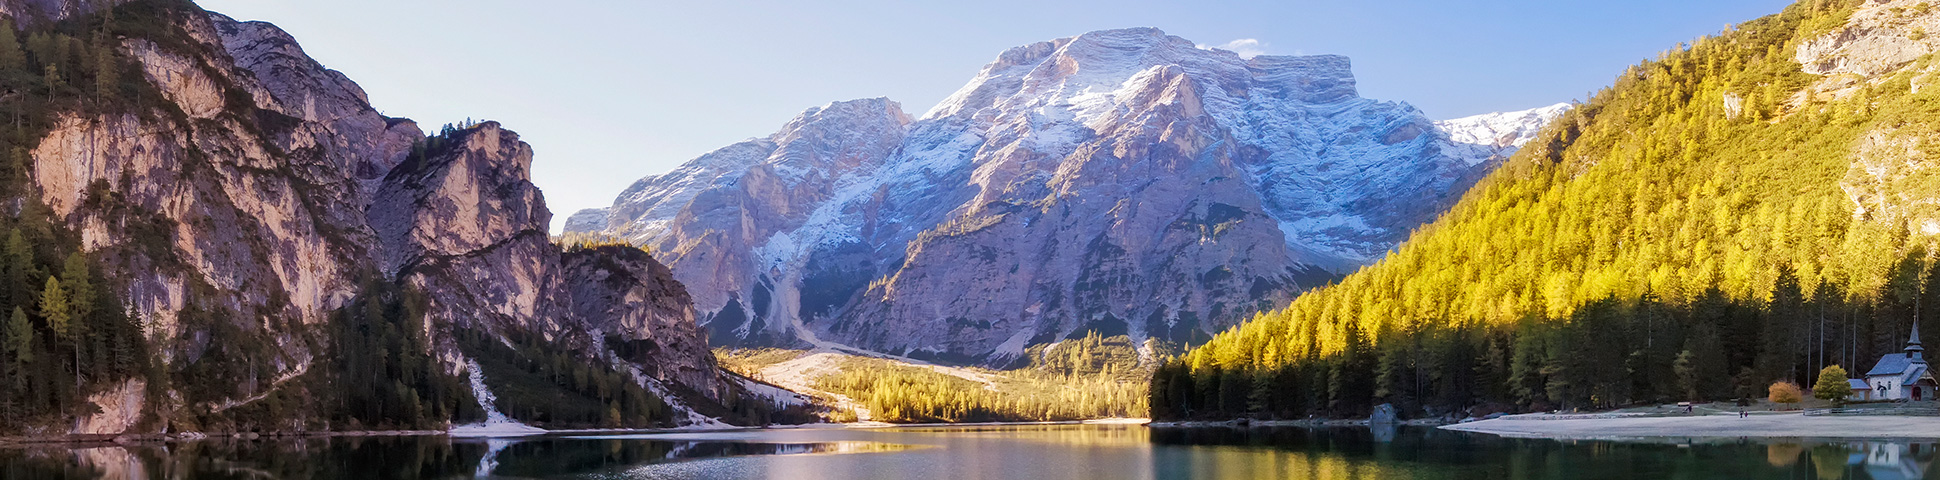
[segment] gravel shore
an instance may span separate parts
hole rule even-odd
[[[1916,416],[1806,416],[1796,412],[1783,413],[1756,413],[1744,419],[1735,414],[1687,416],[1668,416],[1520,415],[1442,426],[1443,429],[1493,434],[1511,437],[1574,439],[1681,438],[1744,437],[1803,438],[1899,438],[1940,439],[1940,417]]]

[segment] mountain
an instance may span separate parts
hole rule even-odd
[[[838,102],[808,110],[774,134],[724,147],[626,188],[609,208],[578,212],[567,223],[567,232],[611,235],[652,247],[690,290],[716,344],[842,346],[963,363],[1002,364],[1016,359],[1026,347],[1096,333],[1190,343],[1370,262],[1443,210],[1565,106],[1436,124],[1410,105],[1359,98],[1348,59],[1340,56],[1261,56],[1248,59],[1148,28],[1102,31],[1009,49],[949,98],[917,119],[886,98]]]
[[[39,92],[1,98],[16,126],[0,139],[11,151],[3,191],[10,208],[0,230],[11,230],[0,313],[17,308],[16,327],[0,329],[6,353],[0,367],[28,387],[0,395],[0,431],[95,433],[434,427],[491,419],[554,426],[651,426],[716,421],[707,417],[760,410],[740,403],[740,384],[719,372],[685,290],[657,260],[634,247],[554,244],[545,231],[552,215],[529,176],[535,149],[495,122],[448,127],[428,136],[411,120],[381,116],[354,82],[310,58],[289,34],[265,22],[238,22],[179,0],[98,1],[6,0],[0,10],[25,30],[0,32],[0,81],[9,92]]]
[[[1393,403],[1408,414],[1453,415],[1764,396],[1775,381],[1808,384],[1829,364],[1863,372],[1882,354],[1900,352],[1910,331],[1934,331],[1940,321],[1932,307],[1940,274],[1932,255],[1939,232],[1932,136],[1940,111],[1935,82],[1940,14],[1923,1],[1804,1],[1632,66],[1606,88],[1553,123],[1443,215],[1377,263],[1220,336],[1160,370],[1151,389],[1157,417],[1363,415],[1372,404]]]

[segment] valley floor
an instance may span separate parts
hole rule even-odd
[[[1940,417],[1883,415],[1873,416],[1807,416],[1797,412],[1755,412],[1746,418],[1734,413],[1688,416],[1649,416],[1634,414],[1587,414],[1573,415],[1527,414],[1442,426],[1443,429],[1493,434],[1510,437],[1577,439],[1661,439],[1730,437],[1821,438],[1940,438]]]
[[[800,394],[829,409],[825,419],[832,423],[887,426],[894,424],[956,424],[980,422],[1040,422],[1144,417],[1149,371],[1140,368],[1137,354],[1128,341],[1090,338],[1034,350],[1032,366],[1011,370],[945,366],[911,359],[824,346],[813,350],[756,349],[718,349],[715,354],[724,368],[750,380]]]

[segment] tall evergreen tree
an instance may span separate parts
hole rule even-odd
[[[72,341],[76,331],[69,306],[67,291],[62,286],[58,278],[50,276],[45,284],[40,297],[40,312],[42,317],[46,322],[50,331],[57,337],[64,341]]]
[[[0,71],[12,72],[25,68],[26,60],[12,20],[0,20]]]
[[[23,309],[15,306],[5,328],[6,334],[5,351],[3,352],[15,362],[23,364],[34,360],[33,349],[35,342],[35,333]]]
[[[1528,322],[1524,322],[1515,335],[1509,382],[1509,390],[1517,402],[1525,406],[1531,406],[1547,398],[1545,391],[1546,382],[1542,373],[1543,364],[1547,350],[1537,327]]]
[[[65,289],[70,314],[76,324],[91,327],[96,323],[94,317],[97,292],[93,285],[92,274],[87,258],[79,251],[68,256],[64,262],[61,277],[64,281],[62,285]]]
[[[1803,373],[1799,372],[1797,359],[1800,354],[1805,300],[1796,275],[1790,265],[1781,265],[1772,290],[1771,299],[1766,306],[1764,325],[1761,331],[1762,345],[1757,361],[1758,383],[1765,384],[1780,380],[1798,382]]]

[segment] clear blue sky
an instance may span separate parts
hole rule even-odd
[[[766,136],[803,109],[838,100],[889,96],[918,116],[971,78],[981,66],[1009,47],[1107,28],[1153,26],[1205,45],[1254,38],[1268,54],[1340,54],[1352,57],[1362,94],[1370,98],[1410,102],[1437,119],[1528,108],[1577,99],[1607,84],[1627,66],[1680,43],[1784,8],[1788,0],[1631,0],[1619,1],[1481,0],[1104,1],[1002,0],[916,2],[884,0],[783,1],[483,0],[199,0],[201,6],[245,20],[270,20],[294,34],[311,55],[361,84],[384,114],[416,119],[428,128],[469,118],[499,120],[535,146],[534,176],[559,221],[579,208],[606,206],[621,189],[642,176],[661,173],[710,150],[750,137]]]

